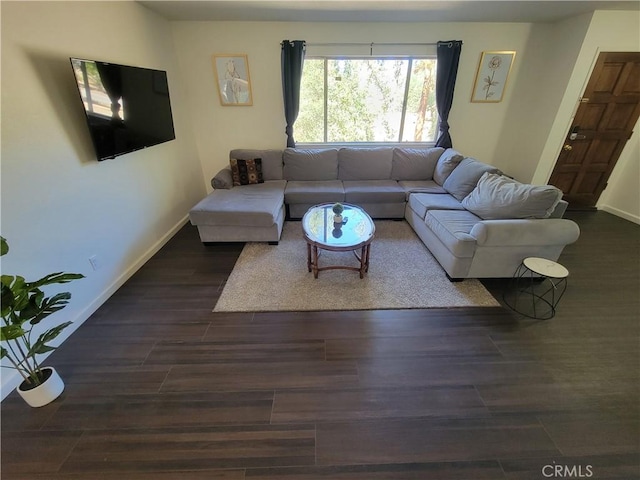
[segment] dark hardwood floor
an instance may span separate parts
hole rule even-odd
[[[1,479],[174,480],[235,480],[530,479],[561,478],[640,479],[639,445],[640,227],[603,212],[569,212],[583,229],[579,241],[566,249],[560,260],[570,271],[569,287],[553,320],[539,321],[523,318],[504,308],[480,308],[355,312],[214,314],[210,313],[242,247],[238,245],[201,246],[194,226],[186,226],[45,362],[56,367],[67,384],[63,396],[51,405],[31,410],[14,392],[1,404]],[[499,299],[505,280],[483,282]]]

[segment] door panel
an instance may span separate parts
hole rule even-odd
[[[633,117],[635,109],[635,105],[629,103],[627,104],[615,104],[610,107],[610,112],[604,126],[604,131],[617,131],[624,130]]]
[[[627,78],[621,90],[621,94],[632,94],[637,92],[638,86],[638,80],[640,77],[640,64],[634,64],[631,68],[630,73]]]
[[[640,115],[640,52],[604,52],[599,55],[583,96],[549,182],[561,189],[571,208],[593,207],[606,186],[609,177]]]
[[[606,109],[606,105],[584,105],[584,112],[582,115],[581,130],[595,130],[602,119],[604,115]]]
[[[611,62],[603,66],[602,70],[594,88],[594,93],[607,93],[612,94],[624,67],[624,63],[615,63]]]
[[[595,189],[602,181],[604,172],[599,172],[593,170],[585,175],[576,194],[583,195],[587,195]]]

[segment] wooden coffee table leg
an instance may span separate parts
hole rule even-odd
[[[318,247],[314,245],[313,248],[313,268],[314,278],[317,279],[318,277]]]
[[[310,272],[312,271],[311,256],[311,244],[307,243],[307,260],[308,272]]]
[[[370,250],[370,248],[371,244],[369,244],[365,246],[366,250],[365,273],[366,272],[368,272],[369,268]]]

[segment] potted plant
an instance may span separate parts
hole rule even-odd
[[[63,392],[64,384],[53,367],[41,367],[35,356],[53,351],[56,347],[49,345],[71,322],[65,322],[43,332],[34,340],[31,332],[43,319],[65,307],[72,295],[68,292],[59,293],[47,298],[40,287],[55,284],[63,284],[85,277],[81,274],[57,272],[45,276],[34,282],[27,282],[23,276],[1,275],[1,312],[3,323],[0,329],[1,359],[7,358],[10,364],[6,367],[17,370],[24,380],[18,387],[18,392],[31,407],[39,407],[47,404],[56,399]],[[0,256],[7,254],[9,249],[6,239],[0,236]]]
[[[335,203],[332,208],[333,214],[334,212],[334,217],[333,219],[335,224],[342,224],[343,220],[342,213],[344,210],[343,204],[339,203]]]

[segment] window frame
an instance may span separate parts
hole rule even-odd
[[[431,60],[435,61],[437,67],[437,54],[433,54],[407,55],[341,55],[337,54],[325,55],[306,55],[304,61],[311,60],[323,60],[324,65],[323,92],[324,96],[323,107],[323,137],[324,141],[320,142],[308,142],[296,141],[296,145],[303,146],[307,148],[316,148],[342,146],[375,147],[379,146],[412,147],[432,147],[436,145],[440,124],[440,117],[438,113],[435,138],[431,141],[412,142],[399,140],[395,141],[367,142],[328,142],[328,105],[329,101],[328,90],[328,60],[408,60],[408,71],[406,77],[403,96],[402,113],[400,121],[399,138],[403,136],[408,97],[409,93],[413,62],[416,60]],[[304,64],[302,73],[304,76]],[[294,125],[294,137],[295,135],[295,123]]]

